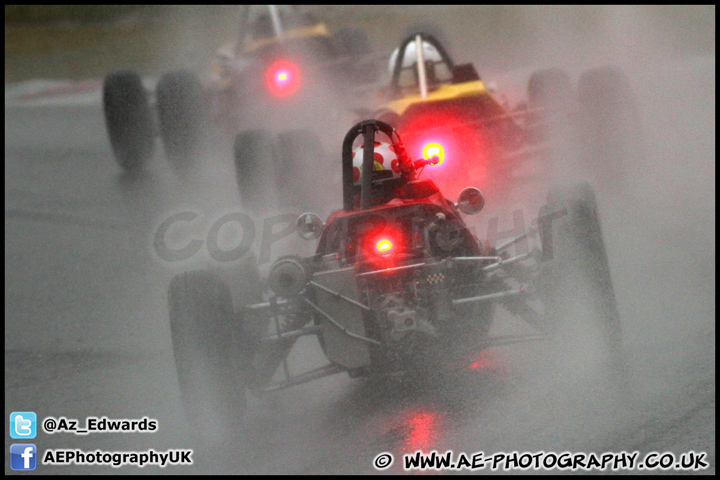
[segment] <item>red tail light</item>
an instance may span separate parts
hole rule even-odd
[[[440,143],[432,142],[426,144],[423,148],[423,158],[427,160],[436,155],[439,159],[437,165],[442,164],[444,157],[444,148]]]
[[[387,226],[369,232],[364,237],[364,248],[368,259],[384,262],[393,262],[398,253],[402,251],[404,242],[401,233],[394,228]]]
[[[279,60],[270,65],[266,72],[266,84],[268,89],[274,96],[281,97],[286,97],[291,95],[299,89],[301,80],[300,71],[297,65],[287,60]]]
[[[393,246],[392,242],[390,240],[386,239],[382,239],[377,242],[376,247],[378,253],[383,254],[387,254],[391,253]]]
[[[472,141],[477,137],[474,131],[451,114],[437,112],[433,112],[408,118],[402,126],[401,132],[408,154],[413,158],[419,158],[428,159],[434,156],[439,156],[439,162],[431,175],[443,175],[444,167],[449,166],[450,168],[459,167],[462,163],[460,159],[467,153],[477,153]],[[446,159],[450,162],[446,166]]]
[[[487,160],[486,147],[479,134],[479,127],[461,116],[439,111],[428,111],[408,116],[399,129],[410,157],[428,159],[434,155],[438,156],[440,162],[425,171],[423,175],[433,180],[443,192],[450,196],[455,195],[470,182],[483,184],[488,181],[486,167]]]

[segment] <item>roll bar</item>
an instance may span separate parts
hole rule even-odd
[[[400,45],[393,69],[391,84],[391,93],[394,97],[400,95],[399,79],[406,48],[411,43],[415,41],[418,34],[421,38],[421,47],[423,40],[434,46],[438,51],[441,57],[447,64],[451,72],[454,68],[454,63],[447,52],[436,38],[429,34],[422,32],[417,32],[406,38]]]

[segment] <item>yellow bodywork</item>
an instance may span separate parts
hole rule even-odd
[[[456,98],[481,95],[489,93],[484,84],[481,80],[477,80],[458,84],[443,84],[428,93],[428,95],[424,98],[418,93],[387,102],[384,106],[384,108],[391,110],[401,116],[407,108],[416,103],[431,102]]]
[[[241,54],[246,54],[262,48],[267,45],[281,42],[285,40],[305,37],[320,36],[331,36],[324,22],[315,25],[307,27],[291,28],[284,31],[283,32],[282,36],[258,40],[251,40],[246,43],[240,53]]]

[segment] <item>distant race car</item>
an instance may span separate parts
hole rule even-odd
[[[104,80],[103,103],[107,130],[116,160],[124,170],[131,172],[140,170],[152,156],[157,135],[161,137],[166,155],[177,173],[186,173],[204,140],[209,138],[230,143],[236,134],[235,147],[242,151],[255,130],[275,126],[303,124],[333,122],[333,113],[339,110],[339,102],[331,100],[347,85],[365,81],[372,72],[360,56],[369,50],[367,38],[362,31],[351,27],[341,29],[331,34],[325,24],[310,13],[304,13],[295,6],[246,6],[241,6],[240,37],[217,50],[210,73],[204,84],[195,73],[183,70],[162,75],[154,92],[146,91],[138,74],[132,71],[122,71],[109,74]],[[318,96],[329,99],[325,108],[316,100]],[[208,128],[222,137],[208,135]],[[284,138],[292,140],[294,133],[290,132]],[[271,135],[267,141],[275,143]]]
[[[456,64],[434,35],[418,32],[406,37],[390,58],[391,81],[385,92],[384,101],[370,116],[391,123],[402,133],[410,154],[419,156],[428,151],[439,153],[442,163],[435,175],[437,182],[448,190],[454,190],[469,177],[481,182],[485,187],[497,193],[517,184],[512,176],[527,159],[549,157],[553,147],[551,140],[569,141],[574,149],[570,155],[579,159],[579,163],[585,167],[583,176],[601,177],[597,180],[623,181],[623,163],[639,152],[641,139],[636,102],[627,77],[617,67],[602,67],[589,70],[581,75],[576,89],[567,73],[556,67],[534,72],[528,81],[527,98],[517,100],[512,104],[482,80],[471,63]]]
[[[169,285],[169,310],[173,349],[179,383],[188,417],[209,432],[238,430],[249,392],[258,396],[340,372],[355,377],[379,376],[391,379],[399,376],[416,380],[468,368],[481,349],[537,339],[558,339],[561,345],[579,348],[589,358],[596,350],[602,367],[612,369],[621,349],[620,323],[595,200],[588,184],[552,190],[540,213],[537,232],[542,247],[510,258],[506,249],[527,236],[522,235],[492,249],[472,233],[460,214],[476,214],[484,207],[484,195],[474,186],[461,191],[457,203],[446,199],[431,179],[420,179],[422,171],[434,172],[439,160],[437,156],[412,160],[394,128],[383,121],[369,120],[355,125],[346,135],[342,147],[343,208],[331,214],[325,223],[315,213],[298,216],[297,231],[305,239],[319,238],[316,253],[310,257],[286,256],[275,261],[264,284],[253,261],[246,264],[244,274],[232,280],[240,289],[234,293],[220,276],[210,271],[194,271],[177,275]],[[289,355],[298,337],[315,335],[329,364],[297,374]],[[496,303],[536,329],[527,336],[491,337],[490,332]],[[263,300],[263,284],[270,289]]]

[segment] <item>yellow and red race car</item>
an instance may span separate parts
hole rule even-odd
[[[506,190],[514,183],[515,174],[529,158],[552,158],[553,144],[571,145],[571,155],[590,167],[579,175],[592,179],[598,172],[614,180],[622,175],[622,164],[626,157],[637,153],[640,138],[638,115],[631,87],[623,72],[614,67],[602,67],[589,70],[581,75],[576,89],[567,73],[557,68],[550,68],[534,72],[528,82],[527,97],[509,105],[506,99],[496,96],[494,87],[483,82],[472,63],[456,64],[434,35],[418,32],[407,37],[393,53],[390,60],[391,81],[383,93],[383,102],[370,116],[392,124],[401,132],[411,155],[426,158],[437,154],[442,161],[434,170],[435,181],[449,192],[455,192],[469,180],[496,193]]]
[[[141,170],[153,153],[155,136],[159,133],[166,155],[174,169],[181,173],[187,171],[202,143],[219,137],[205,133],[222,133],[220,140],[231,138],[243,129],[279,130],[313,122],[331,122],[341,106],[339,92],[350,82],[359,82],[372,71],[360,57],[369,51],[367,37],[360,30],[350,27],[331,33],[325,24],[311,13],[292,6],[256,6],[244,5],[240,14],[240,36],[217,50],[208,74],[201,77],[187,70],[166,73],[161,76],[153,93],[146,91],[138,74],[132,71],[115,72],[106,76],[103,93],[106,124],[114,154],[121,167],[127,171]]]

